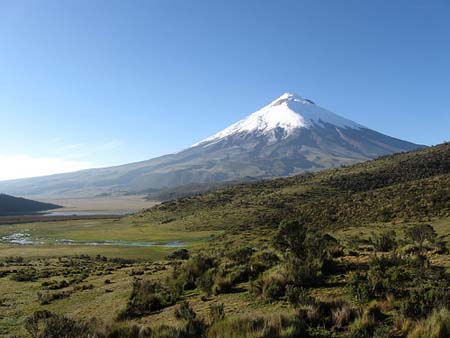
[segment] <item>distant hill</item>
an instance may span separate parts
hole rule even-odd
[[[86,170],[72,173],[0,182],[0,190],[8,194],[27,196],[49,196],[82,197],[121,192],[126,193],[137,193],[200,184],[214,184],[220,182],[241,181],[248,177],[256,179],[266,179],[293,175],[305,172],[314,172],[370,160],[383,155],[412,150],[424,147],[385,135],[335,114],[298,95],[286,93],[261,109],[214,135],[182,151],[141,162],[106,168]]]
[[[15,197],[8,195],[4,194],[0,194],[0,216],[11,215],[24,214],[28,214],[46,210],[60,208],[61,206],[49,203],[45,203],[27,199],[23,198]]]
[[[426,221],[432,218],[450,217],[450,142],[417,151],[386,156],[378,159],[343,168],[326,170],[318,173],[305,174],[292,177],[238,185],[189,197],[165,202],[135,216],[150,222],[168,224],[168,226],[181,226],[188,230],[213,229],[221,230],[252,231],[256,236],[263,228],[274,229],[284,219],[305,219],[313,227],[335,228],[368,224],[376,222],[395,222]]]

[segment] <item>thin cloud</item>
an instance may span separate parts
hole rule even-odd
[[[94,167],[95,166],[92,162],[74,160],[70,160],[54,157],[34,157],[26,154],[6,155],[0,154],[0,180],[6,180],[48,175],[59,173],[64,173],[71,172]]]
[[[100,158],[106,154],[116,151],[123,146],[123,142],[119,140],[115,139],[103,142],[92,144],[83,143],[65,144],[62,139],[54,139],[55,146],[52,154],[38,156],[26,154],[0,154],[0,180],[8,180],[20,178],[25,178],[70,172],[97,167],[101,167],[105,165],[99,163]]]
[[[56,149],[56,152],[70,152],[75,150],[82,149],[86,145],[82,143],[78,143],[76,144],[71,144],[62,146]]]
[[[57,157],[69,160],[80,160],[82,161],[94,157],[98,157],[99,154],[103,154],[111,152],[116,150],[122,146],[123,142],[119,140],[110,140],[105,142],[90,144],[84,143],[80,143],[64,145],[59,146],[55,149],[55,153]]]

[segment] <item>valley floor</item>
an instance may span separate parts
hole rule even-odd
[[[0,244],[0,337],[14,336],[29,337],[24,325],[24,320],[38,310],[46,310],[82,320],[88,320],[95,317],[106,323],[114,323],[126,307],[133,287],[133,281],[140,279],[168,284],[174,272],[184,261],[177,259],[166,259],[169,254],[183,247],[187,248],[191,255],[196,252],[229,252],[244,246],[251,246],[262,252],[269,248],[274,232],[269,230],[253,233],[242,232],[225,234],[221,231],[188,231],[181,227],[149,222],[138,214],[126,218],[102,220],[30,223],[0,226],[0,238],[15,233],[25,233],[45,243],[37,245]],[[365,226],[339,229],[332,234],[346,247],[343,255],[336,259],[337,267],[347,267],[340,272],[331,275],[319,286],[310,288],[309,295],[319,301],[342,299],[356,309],[362,306],[348,291],[347,283],[354,270],[365,270],[374,254],[368,245],[361,244],[387,229],[401,233],[411,225],[407,223],[378,223]],[[223,304],[226,317],[232,318],[250,316],[254,318],[272,316],[277,312],[291,317],[299,310],[284,298],[274,299],[255,295],[252,282],[242,280],[227,291],[209,295],[197,288],[183,291],[179,300],[187,300],[199,318],[206,322],[210,321],[211,304]],[[133,318],[126,322],[152,327],[162,324],[180,326],[180,320],[174,314],[179,302]],[[141,246],[79,245],[58,245],[60,239],[79,241],[119,240],[133,242],[147,240],[158,244],[150,247]],[[431,222],[438,235],[448,243],[450,231],[450,219],[442,218]],[[429,253],[431,264],[446,270],[450,270],[450,255]],[[396,317],[396,300],[374,302],[383,307],[384,315]],[[342,327],[334,327],[330,332],[335,336],[346,336],[347,324]],[[163,244],[180,240],[181,247],[168,247]],[[318,333],[313,337],[329,337]]]
[[[41,201],[58,205],[63,206],[63,208],[54,210],[60,212],[74,213],[81,212],[102,212],[107,211],[112,213],[116,212],[125,211],[135,212],[144,209],[149,208],[159,203],[160,202],[146,199],[146,195],[119,195],[115,196],[110,196],[86,198],[51,198],[45,197],[38,199]]]

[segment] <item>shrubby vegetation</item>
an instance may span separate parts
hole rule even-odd
[[[372,243],[381,243],[373,253],[369,253],[364,268],[347,263],[346,248],[335,238],[329,234],[311,230],[305,221],[282,221],[272,243],[263,252],[246,245],[223,251],[195,254],[186,260],[176,260],[172,263],[173,269],[166,282],[162,283],[146,279],[134,279],[130,296],[125,308],[117,318],[121,320],[128,320],[151,315],[174,304],[174,317],[180,324],[145,327],[126,321],[109,325],[94,321],[79,321],[63,316],[46,312],[37,312],[26,321],[26,328],[32,337],[51,337],[64,334],[65,330],[73,331],[80,337],[249,337],[347,337],[351,338],[370,337],[438,338],[446,337],[448,331],[450,300],[450,276],[443,268],[433,265],[430,260],[430,254],[436,255],[432,245],[436,236],[433,227],[429,225],[413,225],[406,228],[402,238],[390,231],[372,235]],[[227,292],[247,292],[264,302],[289,304],[289,310],[279,314],[236,317],[227,314],[223,303],[210,303],[207,315],[200,316],[185,298],[186,292],[197,290],[205,295],[205,300]],[[332,281],[343,274],[345,283],[341,297],[317,298],[314,294],[317,288],[329,286]],[[404,254],[400,248],[409,245],[415,245],[423,249]]]
[[[38,277],[37,272],[35,269],[31,268],[27,268],[19,271],[11,276],[11,279],[18,282],[28,282],[37,280]]]
[[[319,229],[326,227],[345,227],[378,222],[417,220],[427,220],[431,217],[445,217],[450,215],[450,143],[444,144],[415,152],[393,155],[345,168],[328,170],[322,172],[275,180],[257,182],[243,185],[239,185],[199,195],[166,202],[145,212],[145,218],[155,222],[162,222],[169,218],[174,223],[191,218],[199,221],[190,223],[194,229],[201,229],[202,224],[209,229],[213,228],[222,229],[225,224],[228,231],[240,231],[243,224],[250,228],[257,227],[258,231],[267,227],[277,226],[282,220],[296,220],[300,216],[307,217],[310,226]]]
[[[397,245],[397,237],[395,231],[391,230],[385,230],[380,234],[373,234],[371,240],[376,251],[385,252],[387,252],[393,250]]]
[[[163,308],[174,304],[179,298],[180,294],[175,290],[166,288],[159,283],[145,280],[135,279],[132,286],[132,291],[126,307],[119,315],[117,318],[121,320],[139,317],[153,313]]]
[[[412,331],[410,333],[407,338],[437,338],[450,337],[450,310],[443,308],[439,310],[434,310],[430,316],[416,324]]]

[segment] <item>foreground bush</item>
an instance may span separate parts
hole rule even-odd
[[[90,331],[88,326],[86,323],[77,321],[61,315],[54,314],[45,310],[43,311],[38,311],[26,319],[25,328],[32,338],[76,338],[91,337]]]
[[[425,320],[419,322],[413,330],[408,336],[408,338],[443,338],[450,337],[450,311],[446,309],[442,309],[438,311],[436,310]]]
[[[179,294],[170,289],[165,288],[158,283],[145,280],[140,280],[136,279],[133,283],[133,289],[125,309],[119,314],[118,319],[121,320],[139,317],[150,314],[163,308],[174,304],[179,299]]]
[[[35,269],[31,268],[27,269],[24,269],[19,271],[11,276],[11,279],[18,282],[27,282],[36,281],[37,279],[37,272]]]
[[[288,274],[289,280],[295,285],[299,287],[316,287],[322,283],[325,276],[332,274],[336,271],[336,266],[334,258],[342,255],[343,249],[335,238],[328,234],[322,234],[315,229],[311,230],[306,219],[300,219],[295,221],[283,220],[279,225],[279,229],[274,239],[273,245],[283,256],[283,264]]]
[[[413,226],[406,230],[405,234],[407,238],[419,245],[420,248],[422,249],[425,241],[433,242],[436,239],[437,235],[434,229],[431,225],[425,224],[426,225],[420,224]]]
[[[225,314],[224,305],[223,303],[214,304],[214,303],[209,305],[210,323],[212,323],[216,322],[225,318]]]
[[[410,290],[409,297],[405,301],[401,303],[400,310],[403,315],[410,318],[415,319],[425,318],[427,316],[432,313],[433,309],[438,309],[442,307],[446,307],[450,305],[450,293],[448,289],[440,287],[442,288],[418,288]]]
[[[195,319],[195,315],[188,306],[188,311],[182,309],[183,314],[181,319],[185,321],[184,325],[176,326],[172,326],[162,325],[150,328],[141,326],[127,322],[120,322],[109,325],[94,319],[87,321],[78,320],[74,319],[47,311],[38,311],[26,319],[25,324],[25,329],[31,338],[200,338],[204,336],[204,327],[197,324],[202,322]]]
[[[299,317],[303,319],[303,321],[307,323],[310,328],[316,328],[340,330],[347,328],[350,323],[353,322],[356,317],[356,312],[349,302],[342,299],[334,299],[327,301],[315,301],[302,307],[299,311]]]
[[[351,338],[390,338],[390,327],[383,325],[384,320],[385,320],[387,316],[382,313],[378,306],[374,305],[367,308],[359,318],[358,318],[352,323],[348,337]]]
[[[378,234],[373,234],[371,238],[371,241],[376,251],[387,252],[394,249],[397,245],[396,234],[394,230],[386,230]]]
[[[206,330],[206,324],[202,320],[198,319],[196,314],[187,301],[183,301],[175,311],[175,316],[178,320],[182,320],[184,322],[183,337],[190,338],[190,337],[195,338],[200,338],[205,336]]]
[[[169,254],[167,258],[173,260],[188,260],[190,257],[189,251],[188,250],[183,248],[175,251],[173,253]]]
[[[204,273],[218,265],[214,258],[204,255],[199,254],[192,257],[183,264],[180,269],[175,269],[172,278],[175,284],[180,285],[180,288],[184,290],[194,290],[197,286],[196,282]]]
[[[254,317],[230,317],[215,323],[209,329],[207,337],[212,338],[264,338],[268,337],[273,338],[282,338],[307,337],[307,330],[305,322],[295,315],[278,315]]]

